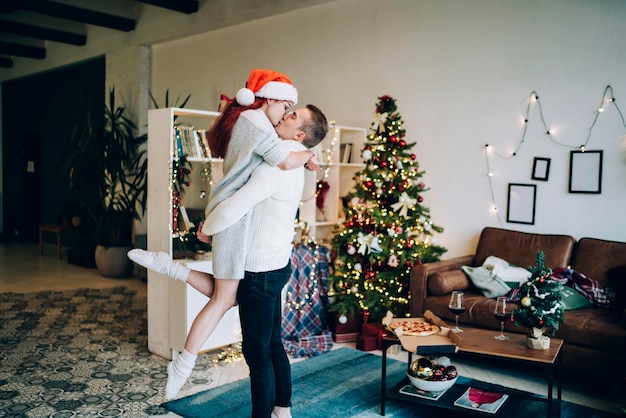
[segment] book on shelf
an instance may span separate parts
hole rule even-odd
[[[185,207],[183,206],[179,206],[181,219],[182,219],[182,224],[183,228],[185,231],[189,231],[192,227],[195,227],[194,223],[191,222]],[[180,228],[181,224],[179,221],[179,226]]]
[[[189,126],[176,126],[175,131],[176,146],[179,151],[178,155],[185,155],[190,158],[210,158],[210,152],[208,146],[208,141],[206,141],[206,133],[202,130],[197,130],[193,127]]]
[[[470,387],[465,391],[463,395],[454,402],[454,405],[476,411],[489,413],[491,414],[495,414],[509,396],[503,393],[486,391],[484,390]]]
[[[205,158],[212,158],[212,156],[208,141],[206,134],[206,130],[202,129],[196,131],[199,138],[200,146],[203,154]]]
[[[441,391],[426,391],[419,389],[411,384],[407,384],[400,389],[399,393],[406,395],[411,396],[427,399],[435,401],[439,399],[448,389]]]
[[[351,156],[352,148],[353,144],[350,143],[340,144],[340,162],[343,163],[350,163],[351,161]]]

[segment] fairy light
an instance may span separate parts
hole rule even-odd
[[[489,144],[484,145],[484,150],[487,169],[487,176],[489,183],[491,198],[491,210],[498,218],[501,227],[503,223],[495,203],[495,197],[493,183],[494,174],[491,169],[490,162],[490,157],[495,156],[506,160],[515,157],[525,142],[529,120],[529,117],[532,105],[536,105],[538,109],[540,118],[546,135],[549,140],[556,145],[572,149],[580,149],[583,153],[591,140],[592,131],[598,119],[599,115],[604,113],[605,109],[605,104],[612,104],[614,108],[618,113],[621,119],[622,125],[626,129],[626,122],[613,94],[613,88],[609,85],[604,89],[601,104],[598,108],[593,121],[588,130],[587,138],[582,145],[573,146],[556,140],[557,128],[549,128],[546,122],[539,95],[534,91],[531,92],[528,102],[525,117],[522,121],[523,125],[523,129],[521,138],[513,151],[506,154],[500,154]]]

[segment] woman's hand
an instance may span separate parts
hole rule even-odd
[[[196,233],[198,240],[204,243],[210,244],[212,240],[211,241],[211,236],[209,236],[203,233],[202,231],[202,227],[204,223],[204,221],[201,221],[199,225]]]
[[[320,171],[322,170],[321,166],[317,163],[315,156],[313,152],[309,151],[311,153],[311,157],[309,159],[304,165],[305,168],[310,171]]]

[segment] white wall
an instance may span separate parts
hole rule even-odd
[[[220,92],[232,95],[243,84],[251,67],[271,68],[288,74],[299,90],[301,104],[314,103],[339,124],[369,127],[378,95],[388,94],[397,99],[398,110],[404,119],[408,142],[418,142],[414,149],[430,190],[424,194],[424,205],[430,208],[433,222],[446,228],[437,241],[449,249],[444,259],[473,252],[479,232],[486,225],[532,232],[557,233],[625,241],[626,173],[626,128],[615,107],[607,106],[595,125],[588,148],[605,151],[601,195],[568,194],[569,150],[585,142],[606,85],[612,85],[617,104],[626,112],[626,55],[622,46],[626,35],[626,2],[619,0],[503,0],[388,0],[341,0],[225,29],[153,46],[152,89],[156,97],[163,97],[165,90],[183,95],[193,94],[187,108],[216,109]],[[537,196],[535,225],[506,223],[507,183],[537,184]],[[494,195],[499,214],[493,213],[484,146],[490,144],[503,155],[519,145],[531,90],[538,93],[546,122],[559,142],[570,146],[559,146],[548,140],[536,104],[531,109],[526,138],[514,159],[490,158]],[[551,168],[548,182],[531,180],[533,157],[551,158]]]

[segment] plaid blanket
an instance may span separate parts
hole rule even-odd
[[[331,349],[333,344],[331,332],[327,330],[326,315],[328,305],[327,284],[330,262],[330,253],[328,248],[323,246],[296,244],[292,250],[292,274],[287,284],[281,332],[283,343],[287,352],[294,357],[309,357],[321,354]]]
[[[595,306],[604,307],[608,307],[612,305],[615,296],[612,288],[604,288],[600,283],[573,269],[569,268],[560,267],[553,270],[552,276],[564,285],[571,287],[583,296],[592,302]]]

